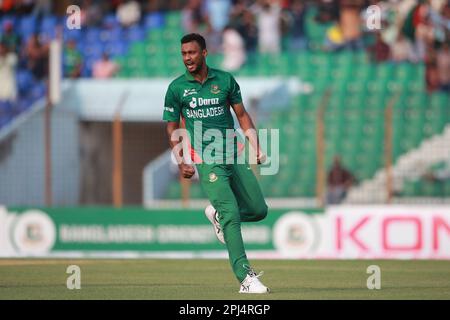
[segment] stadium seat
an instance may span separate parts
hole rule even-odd
[[[98,43],[100,38],[101,32],[102,31],[100,28],[92,27],[87,29],[84,35],[84,41],[90,43]]]
[[[164,25],[164,14],[159,12],[156,12],[148,14],[144,17],[144,25],[146,29],[147,30],[148,30],[156,28],[162,28]]]
[[[117,18],[116,14],[107,14],[103,19],[103,27],[109,29],[117,27],[120,27],[120,24]]]
[[[121,41],[117,42],[111,42],[105,45],[103,50],[112,56],[123,56],[127,53],[128,49],[128,45],[125,43]]]
[[[18,30],[23,38],[27,38],[37,31],[37,22],[35,16],[29,15],[31,16],[25,16],[21,18],[18,22]]]
[[[45,96],[46,91],[46,87],[44,83],[42,82],[35,82],[31,89],[30,94],[30,96],[32,100],[36,100],[41,98],[44,96]]]
[[[145,38],[146,33],[145,30],[138,25],[134,25],[129,28],[128,29],[125,34],[125,37],[128,41],[135,42],[144,40]]]
[[[175,12],[170,12],[165,15],[165,26],[170,29],[170,28],[175,29],[179,29],[181,26],[181,12],[173,11]]]
[[[42,35],[40,36],[44,36],[48,39],[52,39],[56,37],[56,27],[58,22],[56,17],[54,16],[47,16],[42,18],[40,25],[39,32]]]
[[[115,27],[111,29],[110,28],[109,33],[110,41],[116,43],[123,43],[125,39],[124,35],[124,31],[122,28],[118,27]]]
[[[16,78],[19,95],[24,95],[27,91],[32,85],[34,80],[33,79],[33,75],[27,70],[22,70],[18,70],[16,74]]]
[[[83,37],[83,33],[81,29],[68,29],[67,26],[64,25],[63,30],[63,36],[64,42],[66,42],[70,40],[74,40],[75,41],[79,44],[81,43]]]

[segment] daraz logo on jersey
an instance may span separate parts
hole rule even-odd
[[[219,98],[200,98],[192,97],[192,99],[189,103],[189,105],[191,108],[195,108],[198,106],[203,106],[218,105],[219,103]]]

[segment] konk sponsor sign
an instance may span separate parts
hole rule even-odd
[[[331,242],[330,255],[336,258],[364,258],[403,259],[450,259],[450,206],[394,206],[348,206],[330,207],[326,212],[330,234],[327,240]]]

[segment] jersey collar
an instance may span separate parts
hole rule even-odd
[[[207,76],[207,80],[215,77],[216,75],[213,69],[209,67],[206,68],[208,69]],[[198,81],[191,75],[193,74],[189,73],[186,69],[185,76],[188,81]]]

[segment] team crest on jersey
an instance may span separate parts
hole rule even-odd
[[[218,176],[214,173],[212,171],[209,175],[209,180],[210,182],[214,182],[218,180]]]
[[[219,86],[214,84],[212,85],[211,86],[211,93],[216,94],[218,94],[220,91],[219,87],[217,87]]]

